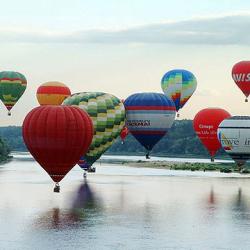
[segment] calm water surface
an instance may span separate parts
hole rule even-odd
[[[44,171],[33,161],[29,161],[20,157],[7,164],[0,166],[0,249],[98,249],[193,249],[250,249],[250,179],[247,175],[210,173],[127,167],[116,165],[96,165],[97,173],[88,175],[87,181],[82,180],[82,170],[76,166],[61,183],[61,194],[53,193],[53,184]]]

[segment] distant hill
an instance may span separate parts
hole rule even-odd
[[[22,128],[19,126],[9,126],[7,127],[0,127],[0,136],[7,145],[11,151],[27,151],[27,149],[23,141],[22,132]]]
[[[210,158],[210,157],[207,151],[201,143],[195,132],[193,128],[192,120],[176,120],[172,127],[169,131],[153,149],[151,155],[159,156],[180,157],[200,157]],[[136,141],[132,135],[129,135],[126,139],[124,144],[122,145],[120,140],[117,140],[107,152],[107,153],[112,154],[132,154],[144,155],[145,151],[143,147]],[[223,158],[229,158],[222,148],[216,155]]]
[[[204,157],[209,158],[209,154],[203,146],[193,130],[192,120],[176,120],[173,125],[169,132],[154,148],[151,155],[159,156],[163,156],[188,157]],[[23,141],[21,127],[10,126],[8,127],[0,127],[0,137],[4,140],[11,151],[28,151]],[[129,134],[125,141],[125,144],[121,144],[120,138],[119,137],[112,146],[105,154],[130,155],[144,155],[145,151],[143,147]],[[226,153],[222,149],[217,153],[217,157],[227,157]]]
[[[12,157],[10,156],[9,155],[11,150],[10,149],[6,143],[0,138],[0,162],[2,162],[8,160],[10,158]]]

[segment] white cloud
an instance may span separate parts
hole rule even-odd
[[[156,43],[173,44],[180,44],[219,45],[250,45],[250,34],[248,30],[250,26],[250,13],[242,13],[240,14],[212,17],[198,18],[175,22],[167,22],[142,26],[119,30],[86,30],[69,33],[62,33],[38,31],[37,32],[25,30],[0,29],[0,42],[23,43],[85,43],[118,44],[148,44]]]

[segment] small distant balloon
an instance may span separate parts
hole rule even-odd
[[[37,99],[40,105],[61,105],[64,100],[69,96],[71,95],[71,91],[70,90],[65,84],[60,82],[52,81],[53,82],[48,82],[41,84],[37,90],[37,94],[36,92]]]
[[[161,81],[161,86],[163,91],[167,97],[172,99],[174,101],[176,108],[177,112],[183,107],[193,94],[196,89],[197,85],[197,81],[194,75],[190,72],[186,70],[180,69],[176,69],[168,72],[164,75]]]
[[[6,107],[8,111],[8,115],[12,115],[10,111],[13,107],[18,101],[23,94],[25,90],[27,85],[27,81],[24,75],[18,72],[10,71],[3,71],[1,72],[0,73],[0,98]]]
[[[242,61],[235,64],[232,69],[232,77],[237,86],[238,86],[245,96],[246,97],[245,102],[248,102],[248,97],[250,93],[250,61]]]
[[[124,144],[125,139],[129,133],[129,131],[127,127],[125,125],[120,134],[121,141],[122,139],[122,144]]]
[[[226,110],[219,108],[207,108],[198,112],[195,116],[195,117],[193,121],[193,126],[196,133],[199,138],[208,151],[211,157],[211,161],[214,161],[214,157],[216,153],[221,147],[221,146],[220,142],[217,137],[217,132],[219,124],[225,119],[230,117],[231,116]]]

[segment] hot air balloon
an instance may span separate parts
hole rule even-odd
[[[124,103],[126,111],[126,125],[131,133],[140,143],[147,151],[146,158],[149,158],[149,153],[158,142],[168,131],[171,127],[175,118],[176,110],[175,106],[173,101],[162,94],[158,93],[137,93],[130,96],[126,99]]]
[[[73,94],[64,101],[62,105],[74,105],[86,111],[92,119],[94,127],[94,134],[92,142],[88,151],[81,159],[79,163],[80,167],[84,169],[90,168],[95,161],[99,159],[104,152],[112,145],[115,140],[119,135],[125,123],[125,109],[123,103],[116,97],[110,94],[99,92],[83,92],[81,93]]]
[[[228,112],[223,109],[219,108],[207,108],[198,112],[195,117],[193,121],[193,126],[196,133],[199,138],[208,151],[211,157],[211,161],[214,161],[214,157],[216,153],[221,147],[220,141],[218,140],[217,135],[217,130],[220,123],[225,119],[230,117],[231,116]]]
[[[85,170],[86,171],[88,171],[89,170],[91,166],[89,166],[89,165],[85,160],[84,156],[81,156],[81,157],[77,164],[81,167],[81,169]],[[86,177],[86,173],[84,172],[84,177]]]
[[[8,110],[8,115],[12,115],[10,111],[19,99],[23,94],[26,88],[27,82],[27,81],[24,75],[18,72],[10,71],[3,71],[1,72],[0,73],[0,98]]]
[[[42,106],[35,108],[28,113],[23,123],[23,139],[28,149],[33,156],[49,175],[56,184],[54,191],[59,192],[59,183],[70,170],[79,160],[81,156],[86,153],[92,140],[93,134],[93,126],[92,121],[88,114],[77,107],[57,106],[51,106]]]
[[[161,81],[161,85],[162,89],[166,96],[170,98],[174,101],[176,108],[177,112],[182,108],[192,95],[196,89],[197,85],[197,81],[194,75],[190,72],[186,70],[180,69],[176,69],[168,72],[164,75]]]
[[[242,91],[246,98],[245,101],[246,102],[249,100],[247,99],[250,93],[250,61],[242,61],[235,64],[232,69],[232,77],[235,82],[240,89]]]
[[[120,134],[121,141],[122,139],[122,144],[124,144],[124,141],[127,136],[129,133],[129,131],[127,127],[125,125]]]
[[[70,89],[64,84],[64,83],[52,81],[54,82],[49,82],[43,83],[37,90],[37,94],[36,92],[37,99],[40,105],[61,105],[64,100],[69,96],[71,95]]]
[[[221,144],[224,149],[231,157],[236,163],[239,168],[240,168],[244,165],[246,161],[250,159],[250,116],[233,116],[231,117],[226,119],[221,122],[219,126],[217,134],[218,134],[218,138]]]

